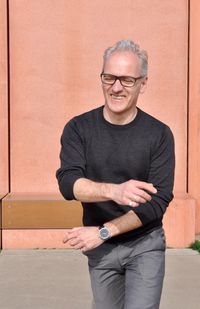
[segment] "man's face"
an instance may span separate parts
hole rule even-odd
[[[124,115],[122,114],[132,113],[134,108],[136,107],[138,97],[140,92],[144,92],[146,86],[147,78],[146,77],[137,80],[134,86],[130,87],[126,87],[122,86],[119,80],[116,80],[114,84],[110,85],[102,83],[102,87],[105,99],[105,107],[110,114],[117,114]],[[110,74],[117,76],[131,76],[136,78],[141,76],[141,68],[140,61],[137,55],[136,55],[131,52],[126,51],[122,52],[117,52],[110,56],[106,62],[103,69],[103,73]]]

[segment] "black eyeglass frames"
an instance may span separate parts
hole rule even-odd
[[[115,80],[119,80],[122,86],[127,87],[132,87],[136,84],[137,80],[138,80],[144,77],[144,76],[137,77],[127,76],[117,76],[110,74],[105,73],[101,73],[100,77],[103,84],[112,85],[117,81]]]

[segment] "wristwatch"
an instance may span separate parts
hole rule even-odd
[[[100,226],[99,229],[99,237],[103,240],[109,240],[107,239],[111,238],[111,233],[109,229],[105,226],[103,225],[104,226]]]

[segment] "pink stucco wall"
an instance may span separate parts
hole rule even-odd
[[[6,0],[0,0],[0,195],[8,192],[8,94],[7,65],[7,19]]]
[[[195,197],[196,201],[196,233],[200,233],[200,192],[199,188],[200,180],[200,63],[199,59],[200,37],[200,1],[196,0],[192,0],[190,3],[190,53],[189,88],[189,113],[188,117],[189,121],[189,151],[188,174],[188,185],[190,194]]]
[[[11,188],[13,192],[57,191],[57,186],[54,174],[59,164],[58,156],[60,147],[59,142],[61,132],[65,122],[75,115],[88,110],[104,103],[101,91],[99,76],[102,64],[102,54],[105,48],[121,38],[130,38],[139,42],[149,52],[149,83],[147,91],[140,99],[140,107],[169,124],[173,131],[176,139],[177,166],[176,171],[176,190],[184,192],[186,188],[186,149],[187,132],[186,127],[187,115],[186,111],[187,107],[187,1],[129,1],[112,0],[78,1],[22,1],[12,0],[10,4],[11,95]]]
[[[176,199],[168,211],[164,221],[169,242],[174,245],[184,246],[194,235],[195,206],[196,208],[196,231],[200,231],[200,198],[199,194],[200,168],[199,128],[200,118],[199,91],[200,69],[198,57],[199,33],[199,0],[190,0],[190,13],[188,9],[188,0],[177,1],[161,0],[135,0],[109,0],[51,1],[13,0],[9,2],[10,70],[10,159],[11,167],[10,174],[11,192],[57,193],[58,189],[55,177],[55,172],[59,165],[60,136],[65,123],[73,116],[103,104],[103,99],[99,76],[102,64],[102,56],[104,49],[122,38],[129,38],[139,42],[142,47],[148,50],[149,58],[149,78],[147,91],[139,100],[140,107],[169,125],[174,133],[176,145],[176,164],[175,193]],[[0,111],[0,185],[4,191],[8,192],[8,144],[7,55],[6,0],[0,0],[0,47],[1,51],[0,70],[0,96],[1,100]],[[30,247],[34,245],[38,235],[44,235],[45,231],[29,230],[14,231],[3,230],[3,242],[5,246],[11,242],[16,244],[16,234],[22,247],[23,240]],[[47,230],[45,235],[49,241],[54,233],[58,243],[61,231]],[[190,44],[190,79],[188,85],[188,46]],[[190,14],[190,43],[188,40],[188,14]]]

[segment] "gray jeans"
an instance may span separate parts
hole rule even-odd
[[[136,240],[124,242],[123,244],[111,244],[106,242],[98,247],[85,253],[87,255],[92,288],[94,300],[93,308],[100,309],[158,309],[162,290],[165,267],[165,251],[166,245],[164,232],[162,228],[160,228]]]

